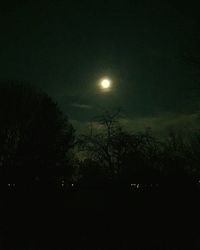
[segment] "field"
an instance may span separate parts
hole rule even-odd
[[[169,190],[162,190],[158,189],[152,190],[137,190],[129,187],[123,188],[73,188],[64,190],[46,189],[27,191],[8,190],[2,197],[1,208],[1,246],[6,249],[9,248],[41,249],[45,248],[66,249],[184,249],[199,249],[200,245],[198,232],[199,222],[199,189]]]

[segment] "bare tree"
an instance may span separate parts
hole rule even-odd
[[[128,176],[132,178],[134,174],[136,175],[141,174],[146,175],[145,171],[151,172],[153,168],[159,168],[158,160],[158,156],[160,152],[160,145],[156,138],[151,134],[150,130],[146,130],[145,132],[141,133],[133,134],[124,130],[120,125],[118,119],[120,114],[118,110],[117,112],[113,113],[106,112],[101,116],[97,118],[98,124],[102,125],[102,130],[100,132],[87,135],[82,135],[80,138],[79,143],[81,150],[86,151],[86,158],[91,160],[97,163],[103,167],[101,168],[107,169],[109,176],[113,179],[119,180],[124,175]]]

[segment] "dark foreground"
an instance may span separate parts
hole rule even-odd
[[[130,188],[77,188],[65,189],[43,188],[28,190],[6,189],[1,197],[0,232],[0,243],[1,249],[41,249],[45,248],[62,249],[138,249],[149,249],[200,249],[200,205],[199,203],[200,193],[198,188],[189,188],[170,189],[134,190]]]

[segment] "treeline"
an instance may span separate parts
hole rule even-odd
[[[38,183],[51,183],[63,186],[73,182],[78,185],[99,186],[118,184],[140,184],[149,186],[161,184],[174,185],[182,183],[192,184],[197,183],[200,171],[200,132],[196,131],[187,138],[181,135],[181,133],[171,130],[165,139],[155,137],[151,129],[138,133],[127,132],[119,123],[119,112],[104,112],[96,121],[93,127],[88,130],[85,135],[76,136],[75,131],[70,123],[60,110],[57,104],[47,94],[32,87],[26,84],[7,82],[0,85],[0,168],[1,184],[18,185],[16,184],[28,185]]]
[[[155,136],[149,127],[144,132],[130,133],[123,129],[118,122],[118,112],[114,113],[105,112],[97,121],[101,128],[100,132],[96,132],[91,131],[89,135],[81,135],[78,142],[79,150],[84,154],[80,156],[84,159],[80,163],[80,174],[79,178],[81,182],[86,184],[109,183],[126,184],[134,186],[138,184],[149,187],[156,187],[157,185],[164,184],[170,186],[186,184],[188,185],[198,183],[200,160],[200,134],[197,130],[192,134],[185,136],[181,133],[172,129],[168,131],[168,136],[159,138]]]

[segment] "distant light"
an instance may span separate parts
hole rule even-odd
[[[138,184],[135,184],[131,183],[131,187],[134,187]]]
[[[71,186],[73,187],[74,185],[72,182]]]

